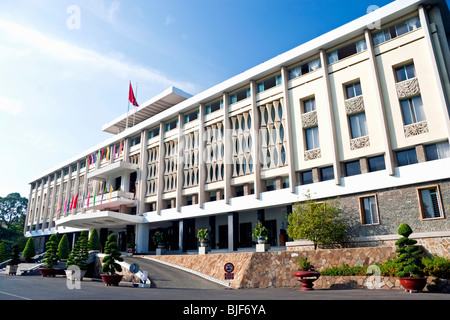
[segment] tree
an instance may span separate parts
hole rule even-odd
[[[124,261],[118,249],[117,238],[116,234],[110,234],[105,245],[105,253],[106,255],[103,259],[102,271],[107,274],[114,275],[118,271],[122,271],[122,266],[115,261],[121,262]]]
[[[5,258],[7,257],[6,252],[6,246],[4,242],[0,242],[0,262],[2,262],[8,259]]]
[[[307,195],[307,200],[301,203],[297,203],[293,212],[288,215],[288,223],[287,232],[290,237],[295,240],[303,239],[313,241],[315,250],[319,245],[323,246],[335,242],[339,242],[343,240],[345,236],[346,228],[345,224],[340,218],[341,211],[339,208],[339,203],[337,199],[332,201],[318,202],[311,199],[310,195]]]
[[[69,256],[68,260],[66,264],[67,267],[74,265],[78,266],[81,270],[85,270],[87,269],[87,265],[86,261],[87,261],[89,257],[88,248],[88,243],[87,232],[83,231],[74,246]]]
[[[0,224],[4,226],[5,228],[9,228],[12,224],[14,222],[22,216],[26,215],[28,200],[27,198],[21,197],[19,193],[12,193],[3,198],[0,196]]]
[[[51,268],[56,265],[58,261],[58,257],[57,253],[58,249],[58,238],[57,234],[54,234],[50,236],[49,240],[46,244],[46,252],[43,258],[42,262],[44,262],[46,268]]]
[[[58,250],[57,252],[59,259],[66,259],[69,257],[70,251],[70,247],[68,239],[66,234],[64,234],[61,239],[58,245]]]
[[[36,255],[35,244],[34,240],[32,237],[28,238],[28,239],[23,252],[22,255],[23,258],[28,261]]]
[[[17,245],[14,245],[12,249],[11,256],[10,255],[11,261],[7,264],[13,266],[17,266],[20,262],[19,249]]]
[[[412,230],[408,224],[403,223],[399,226],[398,233],[402,237],[398,239],[395,244],[399,247],[396,250],[397,254],[397,258],[394,259],[394,262],[398,264],[398,267],[396,276],[401,278],[402,277],[423,277],[424,275],[423,269],[424,267],[421,261],[421,255],[423,251],[420,247],[416,245],[417,241],[408,237],[412,234]]]
[[[100,250],[100,243],[98,233],[96,229],[93,229],[89,238],[89,250]]]

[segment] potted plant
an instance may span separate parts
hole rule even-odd
[[[118,248],[117,240],[117,236],[114,234],[110,234],[106,242],[105,247],[105,252],[106,256],[103,259],[102,271],[105,272],[101,276],[104,283],[108,286],[117,286],[122,279],[123,275],[118,274],[115,272],[121,272],[122,268],[120,264],[115,261],[121,262],[124,261]]]
[[[36,255],[35,243],[33,238],[32,237],[28,238],[28,239],[24,249],[22,253],[22,257],[25,261],[27,263],[31,262],[33,257]]]
[[[156,231],[152,238],[155,245],[157,245],[157,248],[161,249],[164,248],[164,234],[160,231]]]
[[[317,280],[320,276],[320,273],[314,270],[314,266],[310,263],[308,259],[303,257],[300,257],[295,260],[295,262],[299,263],[299,270],[294,273],[294,276],[298,278],[297,280],[302,283],[301,284],[302,288],[301,290],[303,291],[307,291],[314,290],[313,286],[313,282]]]
[[[86,273],[87,269],[87,261],[89,257],[88,249],[88,245],[87,232],[83,231],[74,246],[68,258],[66,265],[68,268],[66,271],[66,276],[68,280],[82,280]],[[70,268],[71,266],[75,266],[79,268],[79,274]]]
[[[201,248],[202,247],[207,247],[208,243],[209,245],[209,240],[207,238],[209,234],[209,233],[208,229],[199,229],[197,235],[198,240],[199,240]]]
[[[252,236],[257,239],[259,245],[260,244],[265,244],[268,239],[268,229],[260,222],[259,221],[254,230],[254,232]]]
[[[57,249],[58,251],[58,239],[56,234],[54,234],[50,236],[49,240],[46,244],[46,252],[43,258],[45,258],[41,261],[45,263],[45,264],[43,268],[39,268],[40,273],[44,277],[53,276],[53,277],[57,274],[57,269],[53,267],[57,264],[58,260]]]
[[[398,227],[398,234],[402,236],[401,238],[397,240],[395,244],[399,247],[396,249],[397,257],[394,261],[398,266],[396,275],[399,279],[401,284],[405,289],[405,291],[414,292],[419,292],[424,288],[427,282],[427,278],[424,275],[423,266],[420,255],[424,252],[420,247],[416,245],[417,241],[408,237],[413,233],[411,228],[408,224],[404,223]]]
[[[133,233],[132,235],[131,233],[130,238],[127,244],[127,254],[128,256],[132,256],[134,254],[136,245],[135,242],[135,237]]]
[[[17,245],[14,245],[12,248],[11,255],[11,259],[8,263],[5,271],[6,275],[16,275],[18,267],[19,262],[20,264],[19,250]]]

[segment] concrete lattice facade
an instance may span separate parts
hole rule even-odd
[[[450,158],[449,81],[450,52],[447,34],[450,30],[448,9],[444,1],[401,0],[393,3],[298,47],[192,97],[173,87],[134,110],[136,124],[124,128],[125,115],[104,126],[104,131],[113,133],[113,137],[31,181],[25,235],[41,238],[55,232],[75,234],[84,229],[99,228],[103,238],[110,232],[117,232],[123,249],[130,238],[135,238],[138,252],[154,251],[151,235],[157,229],[165,231],[167,249],[184,251],[196,248],[196,229],[207,228],[212,231],[212,248],[232,250],[253,246],[251,234],[258,220],[265,222],[271,232],[270,241],[273,246],[285,245],[286,216],[294,203],[302,200],[308,191],[316,199],[339,197],[353,242],[376,241],[392,237],[400,223],[407,222],[424,237],[450,237],[450,227],[446,214],[449,201]]]

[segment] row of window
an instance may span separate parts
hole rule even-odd
[[[432,185],[434,186],[429,186],[417,188],[418,201],[421,219],[425,220],[428,219],[438,219],[444,217],[444,211],[442,205],[441,197],[438,185]],[[376,225],[380,224],[380,216],[378,208],[377,195],[370,195],[359,198],[360,205],[361,221],[362,225]]]

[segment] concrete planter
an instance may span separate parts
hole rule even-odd
[[[7,265],[5,270],[5,274],[8,275],[15,275],[17,274],[18,266],[16,265]]]

